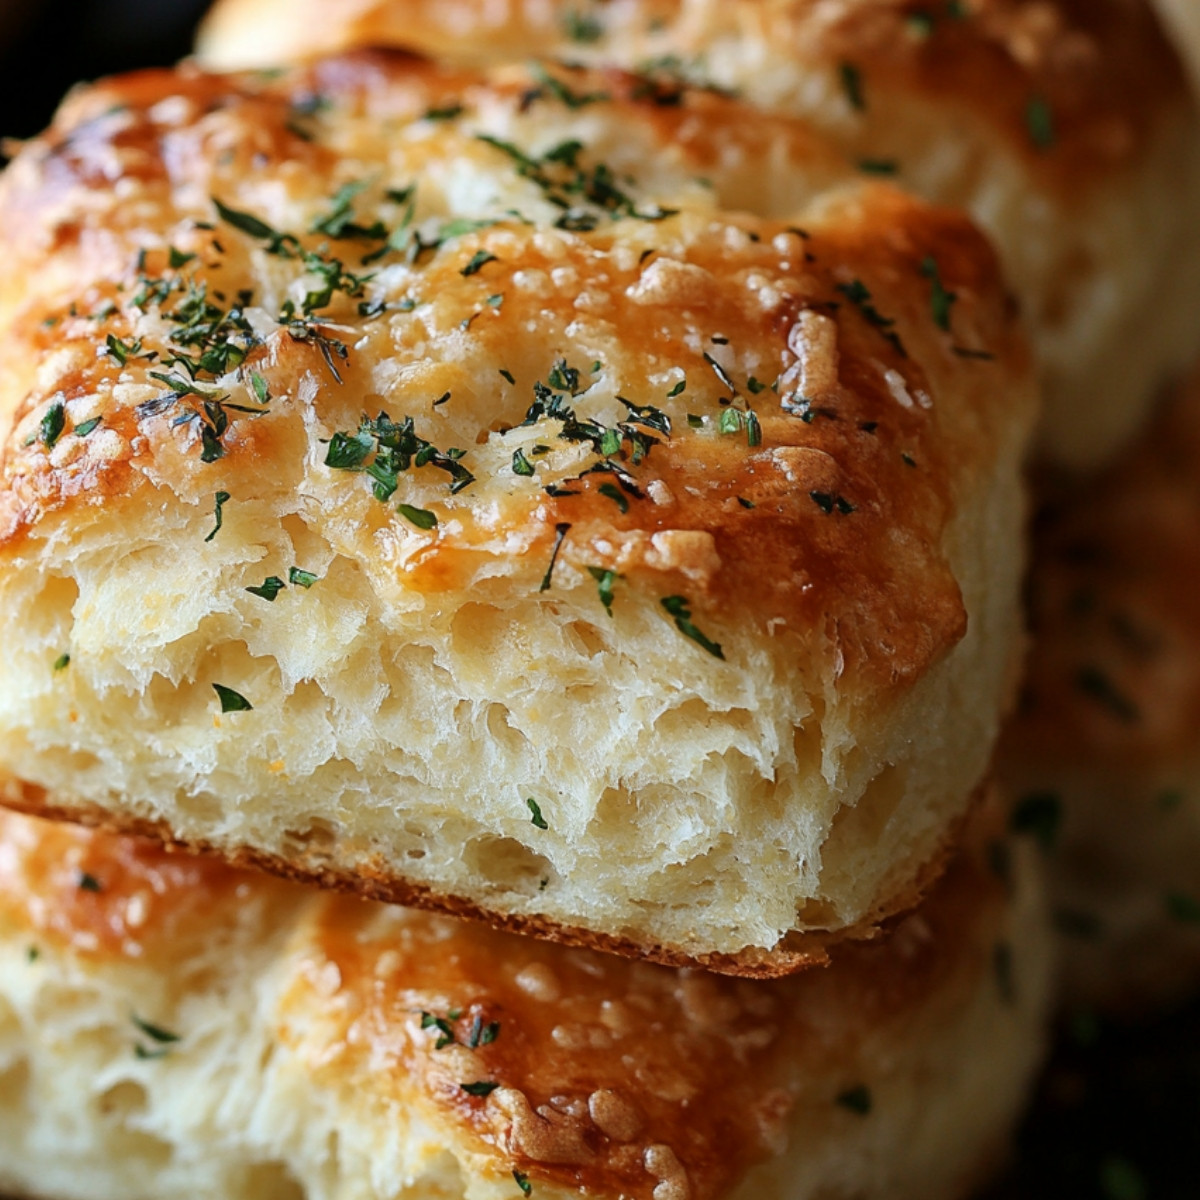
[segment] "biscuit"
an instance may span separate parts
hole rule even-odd
[[[650,965],[521,938],[442,917],[315,891],[134,841],[0,814],[0,1191],[41,1200],[151,1200],[182,1193],[200,1200],[478,1198],[746,1198],[766,1194],[786,1200],[949,1200],[967,1195],[1000,1161],[1044,1044],[1050,955],[1033,854],[1016,854],[999,877],[997,843],[976,839],[923,906],[882,943],[847,948],[829,968],[778,981],[747,981]]]
[[[631,76],[514,67],[479,76],[385,55],[358,55],[271,77],[150,72],[76,94],[48,136],[24,148],[0,187],[0,244],[23,278],[0,303],[12,427],[0,463],[0,768],[20,781],[9,803],[199,847],[335,886],[654,957],[769,975],[822,959],[828,938],[870,932],[929,882],[985,770],[1017,664],[1024,494],[1019,471],[1035,409],[1029,354],[990,247],[966,219],[850,174],[805,129],[702,92],[663,107]]]
[[[1200,130],[1180,65],[1143,0],[971,0],[958,6],[897,0],[607,0],[601,3],[445,0],[223,0],[201,31],[199,54],[216,65],[244,65],[307,56],[327,46],[397,45],[465,61],[543,54],[641,69],[667,103],[681,78],[709,81],[763,107],[795,113],[813,122],[867,172],[891,172],[902,185],[936,202],[965,207],[994,239],[1024,308],[1044,371],[1046,403],[1039,444],[1043,455],[1075,469],[1092,468],[1114,454],[1147,417],[1159,384],[1189,366],[1200,328],[1200,233],[1192,215],[1200,209]]]
[[[1065,977],[1070,1002],[1132,1013],[1181,1001],[1200,984],[1200,608],[1197,604],[1200,556],[1200,376],[1198,372],[1128,457],[1084,490],[1047,487],[1030,590],[1034,646],[1024,701],[1001,746],[1000,769],[1018,799],[1017,825],[1039,836],[1051,854],[1053,895],[1065,950]]]
[[[1155,0],[1156,6],[1167,29],[1173,36],[1176,47],[1190,69],[1194,88],[1200,87],[1200,9],[1190,0]]]

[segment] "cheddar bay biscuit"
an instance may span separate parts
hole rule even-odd
[[[1200,373],[1193,373],[1133,452],[1084,490],[1046,488],[1030,589],[1034,644],[1023,703],[1003,741],[1000,767],[1018,802],[1016,824],[1040,837],[1050,854],[1052,892],[1063,937],[1068,995],[1075,1002],[1133,1012],[1184,1000],[1200,983],[1200,608],[1197,604],[1200,555]]]
[[[648,965],[498,933],[446,918],[322,893],[135,842],[9,815],[0,816],[0,1081],[0,1189],[37,1200],[153,1200],[178,1192],[204,1200],[299,1196],[310,1198],[602,1197],[929,1198],[966,1197],[1000,1161],[1043,1045],[1050,956],[1033,855],[1015,854],[1002,879],[978,836],[923,906],[881,944],[849,948],[827,969],[780,981],[745,981]]]
[[[0,470],[0,767],[20,781],[8,803],[192,845],[306,879],[668,961],[773,975],[824,958],[824,945],[912,905],[938,868],[982,774],[1014,679],[1023,498],[1019,470],[1034,409],[1029,358],[990,248],[966,220],[850,174],[805,129],[702,92],[662,107],[632,77],[531,68],[475,76],[384,56],[354,56],[272,78],[159,73],[110,82],[73,97],[49,135],[25,148],[0,186],[0,237],[30,282],[0,307],[9,353],[28,390],[4,395],[13,419]]]
[[[392,44],[461,61],[495,60],[537,53],[637,68],[663,103],[670,103],[681,78],[710,82],[762,107],[803,115],[828,135],[867,173],[886,173],[933,201],[967,208],[994,240],[1025,309],[1043,366],[1047,397],[1039,450],[1074,468],[1092,468],[1117,451],[1147,415],[1158,384],[1189,365],[1200,323],[1200,238],[1193,215],[1200,207],[1200,133],[1184,75],[1146,0],[867,0],[618,0],[529,3],[522,0],[308,0],[223,0],[211,15],[199,41],[200,56],[216,65],[266,65],[339,47]]]

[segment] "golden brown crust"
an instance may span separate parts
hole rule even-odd
[[[276,1037],[307,1068],[310,1087],[367,1085],[373,1106],[394,1106],[410,1120],[418,1113],[451,1138],[487,1177],[520,1171],[537,1185],[606,1196],[708,1198],[728,1194],[751,1165],[780,1153],[798,1096],[815,1108],[816,1128],[863,1121],[839,1095],[870,1088],[891,1068],[864,1060],[863,1047],[878,1037],[929,1036],[960,1015],[983,990],[1011,984],[991,981],[994,950],[1004,940],[1010,885],[993,867],[994,811],[975,823],[965,848],[923,907],[885,940],[844,949],[833,967],[790,980],[759,983],[664,969],[416,914],[393,914],[341,896],[314,902],[291,939],[301,960],[278,1001]],[[181,965],[180,939],[235,919],[236,904],[284,895],[287,886],[231,871],[216,860],[174,856],[157,845],[0,814],[0,918],[47,950],[59,945],[98,968],[123,958],[169,977]],[[478,1081],[485,1090],[472,1096],[462,1085]]]
[[[720,75],[721,63],[706,62],[703,55],[727,37],[746,38],[784,60],[820,65],[849,64],[858,71],[864,100],[897,92],[971,110],[1011,145],[1037,173],[1065,191],[1082,191],[1139,155],[1165,112],[1178,111],[1186,91],[1180,64],[1146,4],[1111,0],[971,0],[955,9],[918,0],[726,0],[708,3],[683,0],[581,4],[568,0],[536,5],[517,0],[448,4],[441,0],[357,0],[320,6],[321,20],[307,20],[294,3],[224,0],[210,16],[201,38],[201,54],[218,63],[254,61],[258,46],[270,45],[277,58],[304,57],[332,49],[384,44],[473,60],[539,54],[643,60],[668,57]]]
[[[460,896],[440,894],[431,888],[396,878],[385,869],[372,871],[368,865],[349,872],[294,856],[286,859],[245,846],[232,851],[202,841],[179,841],[164,821],[150,821],[86,804],[64,802],[35,786],[6,778],[0,786],[0,841],[6,821],[5,810],[60,824],[63,843],[91,843],[79,829],[94,831],[101,856],[110,838],[125,850],[141,848],[133,866],[120,859],[120,871],[132,871],[144,858],[157,863],[164,853],[181,868],[172,878],[196,885],[198,909],[207,904],[202,882],[223,879],[218,869],[193,864],[222,864],[231,874],[253,870],[292,883],[303,884],[436,913],[561,945],[679,968],[700,968],[723,975],[751,979],[778,979],[826,965],[846,947],[886,936],[903,915],[916,909],[941,878],[960,843],[960,831],[966,819],[948,833],[938,854],[920,867],[919,875],[878,905],[863,921],[835,932],[791,934],[770,950],[750,946],[738,954],[688,954],[661,944],[569,926],[536,915],[498,914]],[[59,854],[52,835],[38,837],[38,852],[45,874],[35,890],[50,886],[77,901],[60,909],[66,922],[79,922],[86,913],[95,925],[87,940],[112,949],[111,939],[128,937],[121,917],[97,900],[71,893],[90,860]],[[126,887],[105,887],[109,901],[119,910],[128,898]],[[972,803],[972,811],[982,806],[991,789],[982,785]],[[58,928],[55,906],[50,906],[51,928]],[[4,883],[4,864],[0,861],[0,883]]]

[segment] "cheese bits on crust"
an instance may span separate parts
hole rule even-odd
[[[656,1200],[754,1196],[954,1199],[969,1194],[1001,1156],[1044,1043],[1049,954],[1032,852],[1004,858],[979,828],[929,900],[882,944],[850,948],[827,969],[767,983],[679,971],[497,933],[437,916],[320,893],[137,842],[8,815],[0,816],[0,1079],[22,1081],[0,1091],[0,1188],[45,1200],[152,1199],[182,1188],[200,1200],[286,1195],[325,1198],[588,1196]]]
[[[665,107],[633,76],[534,66],[474,75],[381,54],[332,59],[284,75],[141,74],[75,94],[48,135],[23,149],[0,186],[0,237],[25,286],[0,295],[8,434],[0,464],[0,607],[9,648],[0,667],[0,767],[16,779],[8,803],[158,836],[373,896],[471,913],[530,932],[749,973],[780,973],[823,958],[829,938],[869,934],[928,884],[983,772],[1010,688],[1017,639],[1022,457],[1033,413],[1030,360],[990,248],[965,218],[856,177],[792,120],[754,115],[722,96],[690,91]]]
[[[1075,1003],[1133,1012],[1181,1001],[1200,983],[1200,616],[1196,601],[1200,560],[1200,371],[1176,394],[1131,454],[1085,489],[1069,489],[1045,480],[1030,595],[1034,645],[1023,703],[1002,744],[1000,766],[1017,799],[1014,824],[1040,841],[1049,856],[1069,996]]]
[[[669,105],[685,80],[731,91],[762,108],[802,115],[828,135],[866,175],[888,176],[935,202],[966,208],[995,241],[1028,318],[1047,385],[1039,448],[1044,456],[1074,468],[1092,468],[1113,455],[1147,416],[1158,384],[1188,366],[1200,327],[1200,237],[1192,214],[1200,208],[1200,130],[1182,69],[1147,3],[1124,0],[984,0],[931,4],[915,0],[606,0],[602,2],[497,0],[312,0],[298,9],[293,0],[222,0],[201,32],[199,54],[216,65],[265,65],[338,47],[391,44],[463,61],[495,61],[538,53],[644,71],[647,89]]]

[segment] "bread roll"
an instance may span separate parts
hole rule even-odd
[[[36,1200],[157,1200],[176,1193],[200,1200],[403,1200],[627,1198],[777,1197],[781,1200],[946,1200],[964,1196],[999,1162],[1044,1042],[1049,953],[1032,856],[1017,854],[998,877],[978,838],[917,915],[906,918],[885,943],[850,948],[828,968],[783,981],[747,981],[658,967],[497,933],[450,919],[309,890],[137,842],[0,815],[0,1190]]]
[[[1064,941],[1069,1001],[1132,1013],[1181,1001],[1200,984],[1200,604],[1200,372],[1196,373],[1132,454],[1084,491],[1048,489],[1030,592],[1035,642],[1024,703],[1003,744],[1001,769],[1019,801],[1016,824],[1040,837],[1051,854],[1054,897]]]
[[[821,960],[829,937],[869,934],[885,916],[911,905],[935,871],[984,771],[1011,688],[1018,648],[1023,454],[1035,407],[1029,357],[990,248],[965,219],[849,174],[800,127],[697,92],[666,108],[625,75],[517,69],[466,75],[388,56],[364,55],[267,78],[160,72],[110,82],[74,96],[47,137],[25,147],[0,186],[0,246],[22,274],[0,301],[12,427],[0,466],[0,769],[16,778],[9,803],[212,850],[303,878],[656,958],[769,975]]]
[[[1023,305],[1043,364],[1047,400],[1040,441],[1042,454],[1074,468],[1092,468],[1117,451],[1144,421],[1159,383],[1189,365],[1200,326],[1200,135],[1180,65],[1143,0],[965,0],[960,4],[917,4],[907,0],[297,0],[221,0],[201,31],[199,55],[213,65],[260,65],[309,56],[330,47],[394,44],[467,62],[542,54],[644,69],[659,95],[669,100],[679,78],[710,81],[760,106],[801,114],[827,133],[864,171],[887,172],[928,199],[966,207],[994,239]]]

